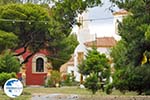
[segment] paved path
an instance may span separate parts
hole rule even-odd
[[[79,99],[78,95],[70,94],[66,95],[68,94],[33,94],[32,99],[30,100],[79,100]]]

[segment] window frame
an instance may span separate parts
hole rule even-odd
[[[39,53],[37,54],[35,54],[32,59],[32,73],[37,74],[41,74],[39,73],[43,74],[41,73],[47,73],[47,59],[46,55]],[[38,58],[42,58],[43,60],[43,72],[37,72],[36,69],[36,62]]]

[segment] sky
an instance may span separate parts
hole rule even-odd
[[[110,36],[114,36],[115,33],[114,32],[113,17],[113,16],[110,10],[109,9],[110,5],[111,7],[111,2],[110,4],[109,0],[102,0],[103,5],[100,7],[96,7],[89,9],[89,19],[96,19],[92,21],[88,21],[89,25],[90,33],[92,34],[96,34],[98,38],[99,37]]]

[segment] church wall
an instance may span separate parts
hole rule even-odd
[[[45,50],[40,50],[40,51],[31,57],[28,62],[24,64],[25,68],[24,71],[25,69],[25,84],[28,85],[44,85],[45,78],[47,74],[47,70],[44,71],[46,72],[43,72],[33,73],[33,67],[36,67],[34,66],[33,65],[33,57],[36,55],[40,54],[41,55],[46,55],[44,56],[45,58],[47,54],[48,56],[48,52]],[[27,52],[22,55],[23,59],[24,59],[29,55],[32,53],[28,50],[27,51]],[[15,51],[17,52],[15,53],[19,53],[23,51],[23,48],[21,48]],[[20,73],[21,74],[20,72],[19,77],[21,77]],[[46,64],[43,66],[46,67]],[[47,59],[46,57],[45,59]],[[47,63],[46,61],[45,63]]]

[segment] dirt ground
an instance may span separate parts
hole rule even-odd
[[[79,100],[79,96],[74,94],[33,94],[32,99],[33,100]]]
[[[80,95],[72,94],[34,94],[33,93],[32,98],[31,100],[150,100],[150,96],[118,96],[110,95],[104,96],[98,95],[100,96],[93,96],[95,95],[91,96],[85,96],[81,95],[80,97]]]
[[[79,100],[150,100],[150,97],[144,96],[100,96],[98,97],[92,97],[88,98],[84,97],[80,97]]]

